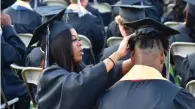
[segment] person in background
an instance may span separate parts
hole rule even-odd
[[[134,1],[128,0],[120,0],[122,1],[118,4],[112,6],[115,6],[120,8],[119,13],[119,15],[115,18],[115,22],[119,25],[115,25],[118,26],[120,33],[123,37],[125,37],[133,33],[135,31],[130,27],[132,26],[127,26],[126,23],[131,22],[135,22],[133,21],[144,19],[146,16],[145,12],[145,8],[150,8],[150,7],[145,5],[141,5],[141,1],[139,0],[132,0]],[[104,50],[104,51],[100,60],[103,60],[109,56],[118,49],[119,45],[116,45],[109,47],[105,49]],[[129,58],[130,57],[130,53],[125,57],[123,58],[124,60]],[[110,30],[114,32],[117,30]],[[138,5],[134,6],[136,5],[134,4],[140,4]]]
[[[11,100],[18,97],[19,99],[19,100],[15,105],[15,109],[29,109],[30,107],[30,97],[28,94],[26,87],[24,83],[17,74],[17,73],[12,70],[10,66],[10,65],[14,63],[17,64],[22,64],[25,52],[25,46],[24,44],[17,35],[15,30],[12,26],[11,23],[11,19],[9,15],[2,13],[1,14],[1,27],[2,31],[1,38],[1,87],[4,92],[7,99],[10,100]],[[12,0],[2,0],[1,3],[1,11],[2,11],[6,8],[11,5],[16,1]]]
[[[186,19],[185,17],[186,21],[185,20],[184,24],[182,24],[178,25],[175,29],[179,31],[180,31],[181,34],[175,35],[170,38],[171,43],[176,42],[190,42],[194,43],[195,41],[195,21],[194,23],[195,15],[195,1],[189,0],[183,0],[187,2],[186,9]]]
[[[82,0],[81,0],[80,5],[77,1],[79,0],[71,0],[71,5],[68,6],[66,11],[65,18],[66,19],[65,22],[66,22],[74,27],[78,34],[85,35],[91,42],[93,51],[95,55],[96,62],[100,61],[99,60],[100,54],[104,46],[105,38],[104,26],[102,25],[102,21],[98,18],[86,10],[81,4],[82,4]],[[86,50],[85,52],[84,50],[84,55],[83,59],[86,65],[91,64],[92,56],[91,58],[90,52]],[[70,13],[71,12],[73,13]]]
[[[195,43],[195,21],[194,23],[195,15],[195,1],[188,0],[184,0],[187,2],[186,9],[186,22],[185,22],[182,24],[180,24],[176,27],[174,28],[179,31],[180,31],[181,34],[178,34],[171,37],[170,37],[169,41],[170,39],[171,44],[175,42],[184,42]],[[183,70],[181,66],[183,66],[182,62],[183,60],[183,58],[179,56],[175,55],[177,56],[172,56],[171,60],[174,60],[170,62],[173,64],[171,65],[175,65],[175,70],[176,74],[180,76],[181,77],[183,77],[184,72],[182,72]]]
[[[169,50],[169,45],[168,36],[179,33],[178,32],[168,27],[167,27],[156,21],[148,18],[148,19],[141,20],[136,22],[129,23],[136,31],[134,35],[130,38],[129,43],[129,47],[132,52],[131,59],[133,63],[133,66],[129,72],[124,76],[114,85],[106,91],[100,99],[98,106],[97,104],[98,109],[125,109],[129,108],[136,109],[195,109],[195,97],[186,90],[172,83],[168,80],[163,77],[161,73],[164,65],[165,56],[164,54]]]
[[[161,21],[162,13],[163,13],[161,8],[163,7],[159,7],[162,5],[161,0],[154,0],[156,1],[150,0],[130,0],[126,3],[137,5],[142,5],[139,3],[143,3],[141,4],[148,6],[152,6],[149,8],[144,9],[145,13],[145,16],[148,17],[152,18],[158,21]],[[108,26],[107,34],[107,38],[114,36],[120,37],[123,35],[121,35],[118,27],[117,27],[118,25],[115,20],[111,22]],[[126,0],[121,0],[115,4],[112,9],[113,9],[112,11],[113,17],[118,15],[120,14],[120,10],[119,8],[121,7],[117,7],[115,6],[121,4],[119,3],[124,1]]]
[[[181,82],[181,86],[184,88],[185,88],[187,83],[192,80],[195,80],[195,53],[189,55],[186,55],[188,56],[184,58],[182,63],[181,66],[178,67],[181,67],[183,73],[182,74],[181,78],[182,78]]]
[[[88,0],[81,0],[81,5],[88,11],[92,14],[97,17],[102,21],[102,25],[104,25],[103,22],[103,20],[99,11],[91,6],[88,2]],[[66,0],[69,5],[71,4],[71,0]]]
[[[127,60],[123,62],[117,62],[120,58],[126,55],[128,50],[127,45],[130,36],[125,38],[121,43],[119,49],[108,58],[94,66],[84,66],[80,64],[82,59],[83,52],[81,47],[82,45],[77,33],[74,28],[62,21],[62,19],[65,9],[58,14],[46,22],[38,28],[37,28],[32,40],[39,38],[39,34],[43,33],[48,34],[46,37],[46,42],[47,42],[45,50],[45,69],[41,77],[39,82],[37,94],[36,99],[38,103],[38,109],[49,109],[47,108],[55,109],[65,109],[63,108],[72,109],[88,109],[92,107],[98,97],[102,92],[108,88],[118,80],[131,68],[131,60]],[[47,33],[50,32],[50,34]]]
[[[176,4],[175,5],[170,13],[168,13],[167,17],[166,15],[163,22],[170,21],[180,22],[184,22],[185,18],[184,20],[185,16],[185,11],[184,13],[185,10],[186,2],[182,0],[176,0]]]
[[[14,27],[17,33],[29,33],[33,34],[34,30],[40,25],[41,25],[41,16],[36,13],[32,8],[30,5],[30,1],[32,0],[19,0],[17,1],[11,6],[4,10],[4,13],[10,15],[12,21],[12,25],[14,25]]]

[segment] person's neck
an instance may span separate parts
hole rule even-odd
[[[23,1],[21,0],[21,1],[26,3],[30,3],[30,1]]]
[[[137,65],[143,65],[148,66],[154,68],[160,72],[161,72],[161,70],[159,66],[156,65],[158,64],[153,63],[150,61],[141,61],[134,63]]]

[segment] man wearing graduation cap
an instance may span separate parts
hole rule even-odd
[[[150,6],[143,5],[143,1],[141,0],[121,0],[119,4],[114,5],[112,6],[120,7],[119,14],[119,15],[116,19],[117,23],[119,24],[119,28],[120,32],[121,33],[123,37],[125,37],[133,33],[135,31],[130,27],[132,26],[127,26],[126,23],[132,22],[137,20],[144,19],[146,17],[145,13],[145,9],[148,8],[150,8]],[[103,53],[102,58],[101,56],[101,60],[103,60],[108,57],[114,52],[118,49],[119,45],[114,45],[114,46],[106,48]],[[130,52],[127,56],[122,59],[123,60],[125,60],[129,58],[130,56]]]
[[[146,19],[127,24],[136,30],[135,34],[130,37],[129,44],[130,50],[132,51],[132,55],[131,59],[134,64],[133,68],[124,76],[122,78],[119,82],[114,85],[108,90],[106,92],[100,100],[98,109],[125,109],[129,108],[136,109],[195,109],[195,99],[192,94],[191,94],[184,89],[175,85],[167,80],[161,74],[165,58],[164,53],[168,51],[169,45],[168,36],[170,36],[178,33],[177,31],[165,26],[154,20],[148,18]]]
[[[1,13],[1,30],[2,28],[1,35],[1,87],[4,92],[7,99],[10,100],[11,100],[17,97],[19,98],[19,101],[15,104],[15,108],[18,109],[29,109],[30,105],[30,98],[26,89],[26,87],[24,83],[15,72],[14,73],[10,66],[12,63],[21,64],[25,53],[25,45],[17,35],[17,34],[15,30],[11,25],[11,20],[9,16],[9,15]],[[16,1],[14,0],[1,0],[1,11],[13,4]]]

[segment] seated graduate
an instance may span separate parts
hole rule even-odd
[[[185,88],[187,83],[192,80],[195,80],[195,53],[189,55],[186,55],[188,56],[184,58],[182,63],[181,66],[178,67],[181,67],[182,73],[183,71],[181,78],[182,78],[181,85],[181,86]]]
[[[119,15],[120,15],[120,9],[118,9],[116,8],[124,7],[126,6],[119,6],[123,4],[126,5],[124,4],[129,5],[140,5],[142,4],[147,6],[151,6],[150,8],[146,8],[144,9],[145,13],[146,18],[147,17],[150,17],[154,19],[159,21],[161,20],[162,12],[158,11],[161,10],[157,8],[158,5],[159,7],[160,2],[159,4],[160,0],[154,0],[156,1],[150,0],[121,0],[118,2],[114,5],[113,4],[113,9],[114,13],[113,11],[114,16]],[[108,38],[112,36],[119,36],[120,38],[121,34],[117,34],[119,33],[119,30],[117,26],[120,24],[117,24],[117,22],[115,20],[111,22],[108,27],[107,34],[108,32],[107,36]],[[141,9],[138,7],[133,7],[136,8]],[[119,12],[118,14],[116,13]],[[157,6],[156,5],[157,3]]]
[[[168,36],[178,33],[176,31],[151,19],[145,19],[129,24],[136,29],[135,35],[130,38],[129,43],[130,50],[132,51],[132,55],[131,59],[134,65],[128,73],[120,80],[108,90],[106,92],[100,100],[98,107],[98,109],[125,109],[129,108],[136,109],[195,109],[195,99],[192,94],[191,94],[184,89],[175,85],[163,77],[161,74],[165,58],[164,53],[168,51],[169,45]]]
[[[81,4],[80,0],[71,0],[71,5],[68,6],[66,12],[66,22],[74,27],[77,32],[81,35],[85,35],[91,42],[93,51],[97,62],[99,61],[99,56],[104,46],[105,38],[104,26],[102,25],[102,21],[98,18],[86,10]],[[87,65],[88,64],[89,64],[91,60],[92,60],[90,56],[89,57],[87,52],[86,54],[84,50],[85,55],[84,55],[83,59]],[[68,13],[70,12],[75,12],[73,13]]]
[[[63,108],[72,109],[87,109],[91,107],[101,93],[107,88],[112,85],[122,77],[122,75],[126,73],[131,67],[131,60],[127,60],[123,62],[116,62],[121,58],[127,54],[127,44],[130,37],[126,37],[121,43],[119,49],[108,58],[98,64],[94,66],[84,66],[80,65],[82,58],[83,53],[81,46],[82,46],[81,42],[78,38],[77,32],[69,25],[62,21],[62,17],[65,10],[64,10],[58,14],[50,19],[42,25],[35,30],[31,44],[36,43],[39,34],[46,32],[47,36],[46,37],[46,47],[45,52],[46,56],[46,60],[45,64],[46,68],[43,73],[40,79],[36,98],[38,105],[38,109],[49,109],[47,108],[56,109],[65,109]]]
[[[185,24],[182,24],[175,28],[176,30],[180,31],[181,34],[175,35],[170,38],[171,43],[176,42],[193,42],[194,44],[195,40],[195,21],[194,23],[195,15],[195,1],[193,0],[183,0],[187,2],[186,9],[187,10],[186,15],[186,22],[183,23]]]
[[[127,26],[126,23],[132,22],[143,19],[147,16],[145,16],[145,10],[143,9],[147,8],[151,8],[149,7],[151,6],[141,5],[142,4],[140,0],[121,0],[120,4],[112,5],[120,8],[119,12],[119,16],[116,17],[116,21],[119,27],[120,32],[123,37],[124,37],[128,36],[134,32],[134,29],[131,28],[131,26]],[[105,49],[104,50],[103,54],[100,60],[103,60],[107,58],[108,57],[118,49],[119,45],[114,45],[116,46],[112,46]],[[130,55],[130,52],[128,56],[123,58],[123,60],[129,59]],[[140,5],[135,5],[135,4],[139,4]]]
[[[41,25],[41,16],[39,15],[35,12],[34,11],[30,5],[30,3],[29,5],[30,0],[17,0],[13,5],[3,11],[7,14],[10,15],[12,22],[17,33],[29,33],[33,34],[34,30],[40,25]]]
[[[15,105],[15,109],[30,109],[30,97],[28,94],[26,87],[24,83],[16,73],[11,69],[10,65],[14,63],[18,64],[22,64],[25,52],[25,46],[24,44],[17,35],[15,30],[11,25],[11,19],[9,15],[2,13],[1,14],[1,25],[0,30],[2,30],[0,35],[1,39],[1,87],[4,92],[5,96],[6,96],[7,100],[11,100],[17,97],[19,98],[19,100]],[[16,1],[14,0],[2,0],[1,3],[1,11],[11,5]],[[1,102],[2,103],[3,99]]]
[[[171,37],[170,40],[171,43],[178,42],[186,42],[195,43],[195,21],[194,23],[195,15],[195,1],[188,0],[184,0],[187,2],[186,11],[187,9],[186,16],[186,22],[184,24],[180,24],[179,26],[175,28],[176,30],[180,31],[181,34],[178,34]],[[181,77],[183,77],[183,74],[186,72],[183,72],[183,70],[181,66],[183,66],[182,62],[183,60],[183,58],[179,56],[174,56],[174,63],[171,63],[175,65],[175,70],[176,74],[180,76]],[[186,86],[181,85],[184,87]]]

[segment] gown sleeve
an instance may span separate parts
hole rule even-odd
[[[188,90],[182,89],[181,90],[177,95],[174,100],[175,105],[176,109],[195,109],[195,97],[192,97],[194,96],[187,91]]]
[[[9,65],[13,63],[20,64],[23,59],[25,53],[25,49],[26,49],[24,44],[16,34],[17,34],[14,29],[13,27],[9,26],[5,26],[2,28],[3,32],[3,33],[1,37],[1,51],[2,67],[9,67]]]
[[[102,62],[100,62],[100,63],[90,68],[89,67],[84,69],[84,70],[79,73],[78,74],[73,72],[68,74],[65,77],[63,84],[64,84],[63,87],[64,92],[63,97],[68,100],[65,100],[68,105],[67,107],[69,107],[73,108],[76,106],[80,106],[80,108],[84,108],[92,106],[93,104],[96,100],[98,95],[103,91],[104,91],[104,85],[105,87],[106,83],[111,84],[121,77],[120,75],[121,71],[120,71],[122,67],[120,66],[122,65],[121,63],[117,63],[117,65],[108,73],[106,73],[106,67],[104,63]],[[78,105],[75,105],[76,104]]]

